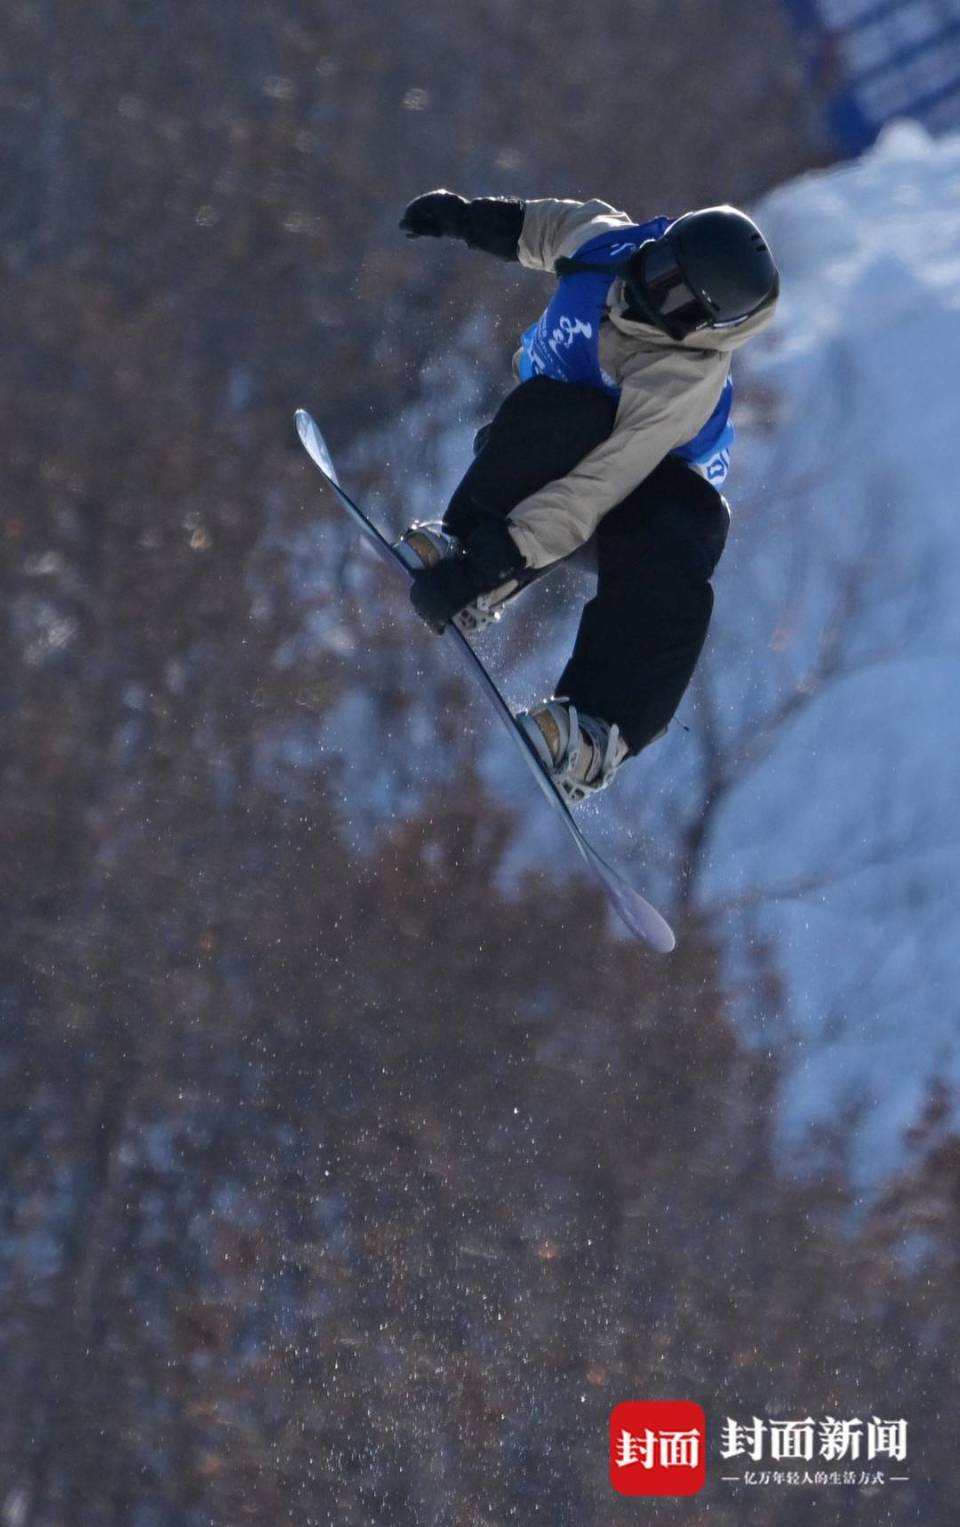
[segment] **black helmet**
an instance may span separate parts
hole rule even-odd
[[[779,273],[762,233],[747,215],[729,205],[689,212],[670,225],[661,237],[645,242],[629,260],[624,277],[628,311],[651,323],[678,339],[699,328],[733,326],[770,304],[779,292]]]

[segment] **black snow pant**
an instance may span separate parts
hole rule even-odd
[[[583,711],[618,725],[631,753],[638,753],[667,727],[688,685],[705,641],[713,603],[710,579],[724,547],[730,517],[723,497],[699,473],[670,455],[629,496],[604,516],[594,535],[597,569],[597,592],[583,610],[574,650],[554,690]],[[505,400],[482,436],[479,451],[453,496],[443,519],[448,531],[462,537],[486,514],[506,515],[525,498],[564,475],[612,432],[617,404],[594,387],[537,378],[519,385]]]

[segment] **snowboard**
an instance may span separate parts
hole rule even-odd
[[[490,674],[463,633],[451,624],[442,639],[453,645],[467,672],[499,717],[515,748],[523,759],[553,814],[569,835],[581,857],[626,929],[635,937],[660,954],[674,950],[675,936],[663,916],[601,856],[581,831],[564,797],[551,781]],[[398,577],[409,583],[411,571],[390,542],[341,486],[328,448],[316,422],[306,410],[299,409],[295,416],[299,438],[311,459],[329,484],[356,528]]]

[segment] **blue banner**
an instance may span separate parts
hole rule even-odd
[[[960,0],[784,0],[802,42],[808,75],[815,91],[825,102],[830,132],[841,150],[856,154],[871,143],[885,122],[895,117],[913,117],[934,133],[960,128]]]

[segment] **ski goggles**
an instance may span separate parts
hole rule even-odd
[[[635,289],[639,286],[648,305],[665,324],[688,332],[711,325],[714,316],[687,283],[673,251],[664,240],[655,240],[640,249],[634,259],[639,267],[636,275],[629,284]]]

